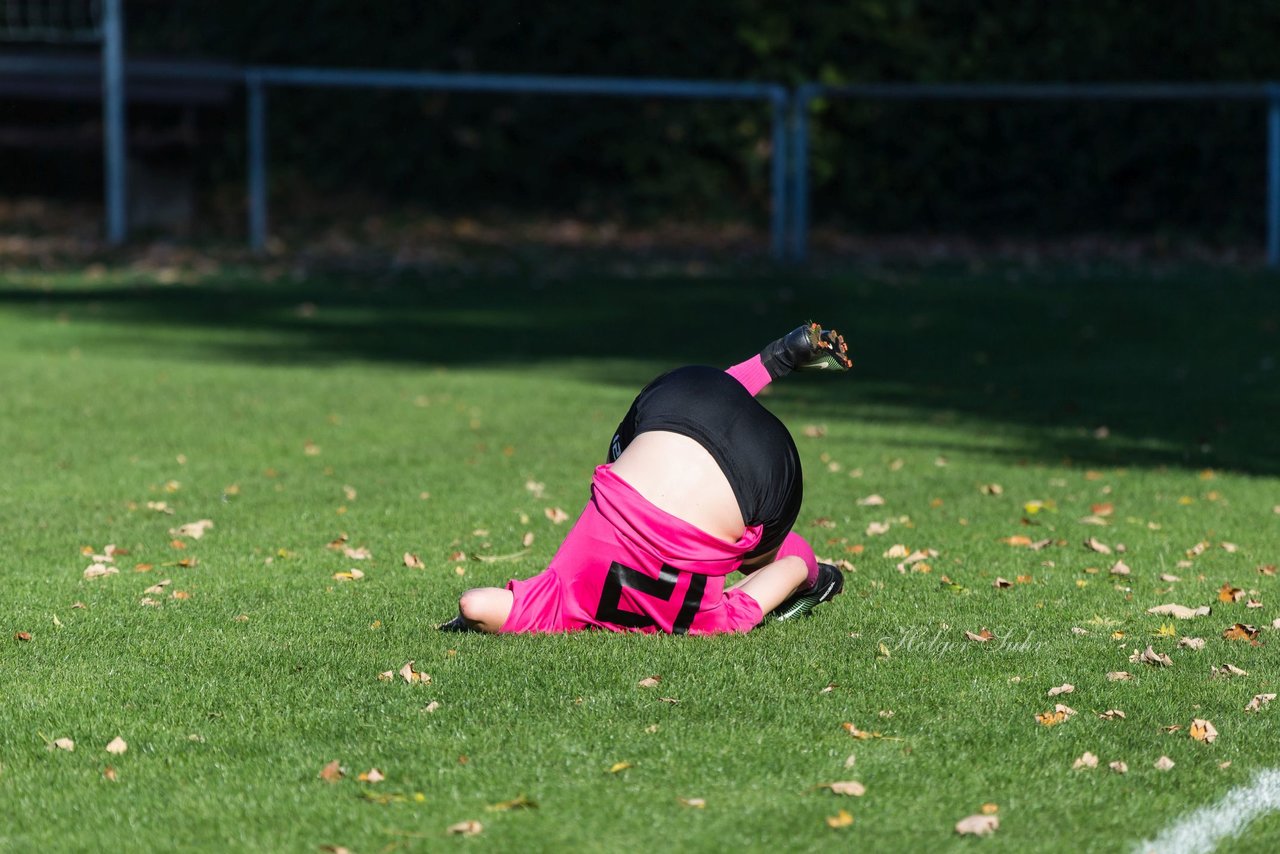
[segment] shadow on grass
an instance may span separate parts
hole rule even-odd
[[[474,367],[548,364],[588,379],[637,387],[659,370],[685,363],[729,364],[811,315],[845,330],[855,358],[855,381],[789,383],[777,397],[803,408],[806,416],[884,423],[974,421],[1027,429],[1014,454],[1020,458],[1094,465],[1218,466],[1256,474],[1280,474],[1280,277],[1215,269],[1169,272],[996,269],[979,272],[958,269],[874,270],[816,277],[783,274],[745,278],[577,275],[556,280],[515,275],[322,275],[291,283],[265,283],[252,271],[222,274],[185,286],[66,284],[44,289],[0,287],[0,306],[45,314],[78,313],[136,328],[137,346],[146,347],[147,329],[181,330],[202,355],[253,361],[317,364],[350,359]]]

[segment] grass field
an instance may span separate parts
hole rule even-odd
[[[1157,273],[1095,268],[878,268],[819,277],[284,274],[263,267],[151,272],[110,265],[85,271],[15,270],[0,285],[0,532],[0,805],[0,850],[432,851],[459,848],[514,851],[1127,850],[1280,761],[1280,703],[1245,712],[1254,695],[1277,692],[1280,540],[1280,279],[1208,268]],[[462,590],[540,571],[566,531],[546,511],[581,509],[590,472],[636,389],[653,374],[681,363],[730,364],[810,316],[841,326],[853,345],[855,373],[777,383],[766,400],[795,433],[807,474],[800,528],[823,556],[848,561],[845,594],[807,620],[732,637],[576,636],[500,638],[438,634]],[[1231,851],[1272,852],[1280,845],[1280,814],[1258,818]],[[955,823],[994,804],[1000,829],[983,840],[957,835]],[[1213,610],[1187,621],[1145,612],[1165,602]],[[412,660],[431,684],[378,679]],[[1236,622],[1260,627],[1256,644],[1222,637]],[[1052,727],[1036,721],[1059,702],[1078,712]],[[1193,719],[1213,722],[1212,744],[1189,737]],[[837,795],[823,784],[857,780],[864,795]],[[1149,645],[1173,666],[1129,661]],[[214,524],[199,540],[176,529],[207,518]],[[473,838],[446,831],[464,820],[483,825]],[[895,544],[929,557],[901,567]],[[95,561],[119,572],[85,579]],[[1087,751],[1099,767],[1072,770]],[[1213,676],[1226,663],[1247,675]]]

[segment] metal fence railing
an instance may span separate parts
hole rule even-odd
[[[870,100],[925,100],[997,102],[1018,101],[1136,102],[1149,101],[1255,101],[1266,105],[1268,111],[1267,134],[1264,151],[1267,179],[1265,243],[1267,262],[1271,267],[1280,266],[1280,83],[1134,84],[1108,83],[1090,84],[917,84],[901,83],[834,86],[812,83],[799,86],[793,94],[791,120],[793,166],[789,181],[790,225],[787,257],[800,262],[807,256],[809,227],[809,123],[813,102],[819,97]]]
[[[1269,266],[1280,266],[1280,83],[1142,84],[873,84],[841,86],[807,83],[792,91],[776,83],[594,77],[502,75],[257,66],[245,67],[204,63],[124,61],[122,35],[118,18],[120,0],[103,0],[103,75],[108,239],[117,243],[125,238],[124,117],[126,80],[196,80],[243,84],[247,93],[247,203],[249,244],[257,249],[266,246],[268,231],[268,89],[273,88],[337,88],[748,101],[762,101],[772,108],[770,243],[775,260],[803,261],[807,254],[809,234],[809,127],[814,100],[820,97],[873,100],[1022,101],[1254,101],[1266,105],[1266,256]],[[47,58],[8,59],[0,54],[0,75],[66,75],[87,73],[84,61]]]

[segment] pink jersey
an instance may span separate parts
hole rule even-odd
[[[762,526],[749,526],[737,542],[727,543],[652,505],[605,464],[595,469],[590,500],[546,570],[528,580],[513,580],[506,586],[514,595],[514,605],[501,632],[560,632],[591,628],[626,631],[706,634],[749,630],[762,620],[761,608],[751,597],[739,591],[725,589],[725,576],[739,567],[743,557],[760,541]]]

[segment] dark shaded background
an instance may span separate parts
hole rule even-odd
[[[1280,5],[1268,0],[1052,3],[848,0],[787,5],[759,0],[692,0],[683,3],[615,2],[356,3],[352,0],[222,0],[127,0],[130,54],[293,65],[785,82],[1263,81],[1280,78]],[[1151,104],[895,104],[839,101],[818,104],[813,128],[815,224],[870,234],[936,232],[1037,237],[1105,233],[1115,236],[1186,235],[1223,243],[1259,242],[1263,227],[1265,108],[1261,103]],[[272,208],[288,221],[407,203],[449,216],[509,211],[650,224],[666,219],[764,223],[768,201],[769,115],[764,105],[515,96],[293,91],[271,100]],[[237,100],[181,117],[194,128],[186,156],[202,190],[203,227],[242,228],[243,109]],[[101,191],[98,159],[12,151],[5,181],[10,191],[41,189],[93,197]],[[45,107],[61,122],[94,122],[94,108]],[[164,129],[180,118],[139,108],[134,122]]]

